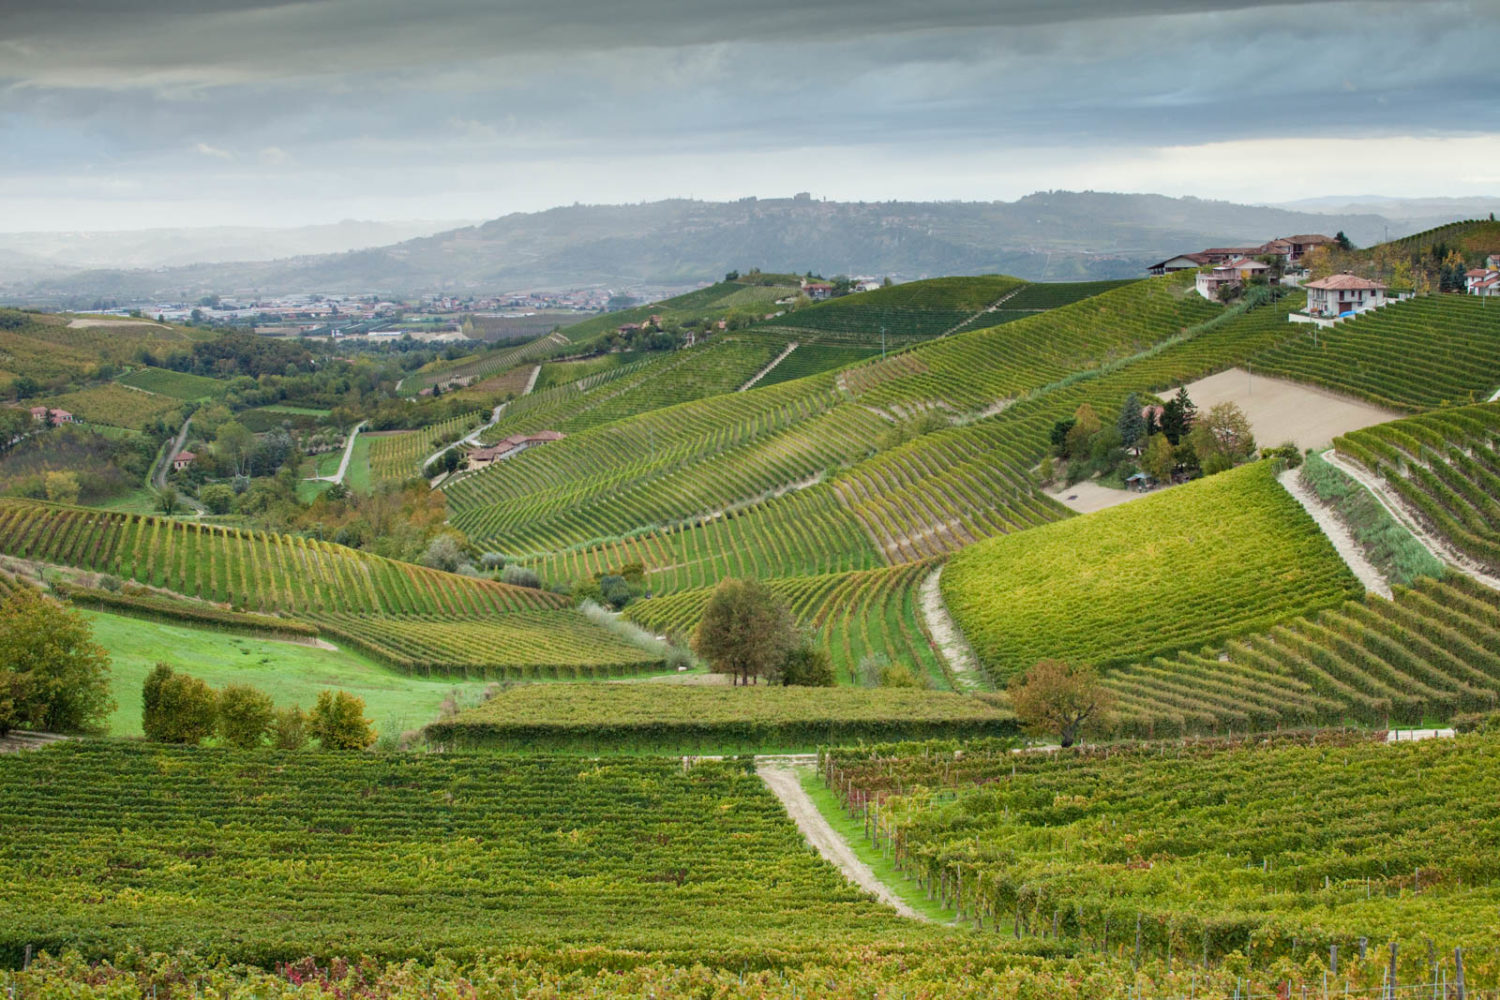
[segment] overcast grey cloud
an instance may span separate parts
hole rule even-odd
[[[1500,72],[1494,55],[1500,0],[1422,3],[1165,0],[1141,3],[946,0],[797,3],[706,0],[505,2],[360,0],[271,3],[242,0],[70,0],[42,5],[9,0],[0,16],[0,229],[322,221],[348,217],[482,217],[558,203],[783,193],[801,188],[837,198],[1005,198],[1048,187],[1154,190],[1248,200],[1279,200],[1327,194],[1471,194],[1500,192]]]

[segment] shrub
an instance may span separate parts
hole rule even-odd
[[[227,484],[215,483],[203,486],[199,492],[199,499],[212,514],[221,515],[229,513],[233,507],[235,499],[235,493],[233,488]]]
[[[501,576],[502,582],[515,586],[531,588],[540,588],[541,584],[540,577],[534,569],[517,565],[512,564],[504,566]]]
[[[780,671],[781,683],[788,686],[833,687],[836,682],[832,660],[825,649],[804,643],[789,654]]]
[[[363,700],[346,692],[325,690],[321,692],[309,718],[307,734],[317,739],[324,750],[364,750],[375,742],[377,734],[371,721],[363,716],[365,706]]]
[[[259,747],[271,730],[275,717],[275,708],[271,697],[253,686],[241,684],[230,684],[220,691],[218,705],[218,734],[230,745],[245,749]]]
[[[889,664],[880,669],[878,679],[878,685],[883,688],[926,688],[928,684],[927,679],[917,674],[907,664]]]
[[[271,725],[271,737],[273,746],[282,750],[299,750],[306,746],[308,739],[308,723],[306,714],[297,706],[289,706],[275,712]]]
[[[148,739],[158,742],[194,745],[214,731],[219,701],[211,689],[203,680],[177,673],[166,663],[158,663],[147,677],[143,687],[143,731]]]

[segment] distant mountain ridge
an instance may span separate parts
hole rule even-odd
[[[717,279],[729,270],[757,266],[776,271],[888,275],[904,280],[941,275],[1004,273],[1035,281],[1134,277],[1152,260],[1203,246],[1259,242],[1283,234],[1343,231],[1361,245],[1427,228],[1433,219],[1396,219],[1373,213],[1328,214],[1164,195],[1058,191],[1037,193],[1011,202],[839,202],[800,197],[715,202],[672,200],[631,205],[576,205],[505,217],[381,247],[255,263],[206,264],[149,271],[98,270],[10,285],[7,296],[46,303],[95,298],[189,298],[208,293],[382,292],[406,294],[444,290],[479,293],[590,286],[689,285]]]

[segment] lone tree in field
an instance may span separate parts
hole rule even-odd
[[[790,610],[764,585],[755,580],[725,579],[717,586],[706,607],[693,641],[694,650],[710,663],[713,672],[732,674],[736,685],[749,684],[755,679],[777,673],[801,640]]]
[[[94,642],[90,625],[78,612],[40,594],[30,587],[18,587],[0,606],[0,736],[16,727],[68,733],[103,733],[114,704],[109,692],[109,658],[106,650]]]
[[[1103,729],[1113,705],[1113,693],[1103,686],[1095,669],[1087,665],[1072,665],[1057,659],[1045,659],[1036,663],[1026,673],[1013,676],[1008,689],[1013,709],[1026,730],[1035,735],[1058,735],[1062,747],[1070,747],[1084,731]]]

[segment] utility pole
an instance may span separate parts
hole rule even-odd
[[[883,324],[880,329],[881,337],[881,345],[882,359],[884,360],[886,353],[886,345],[885,341],[886,329]]]

